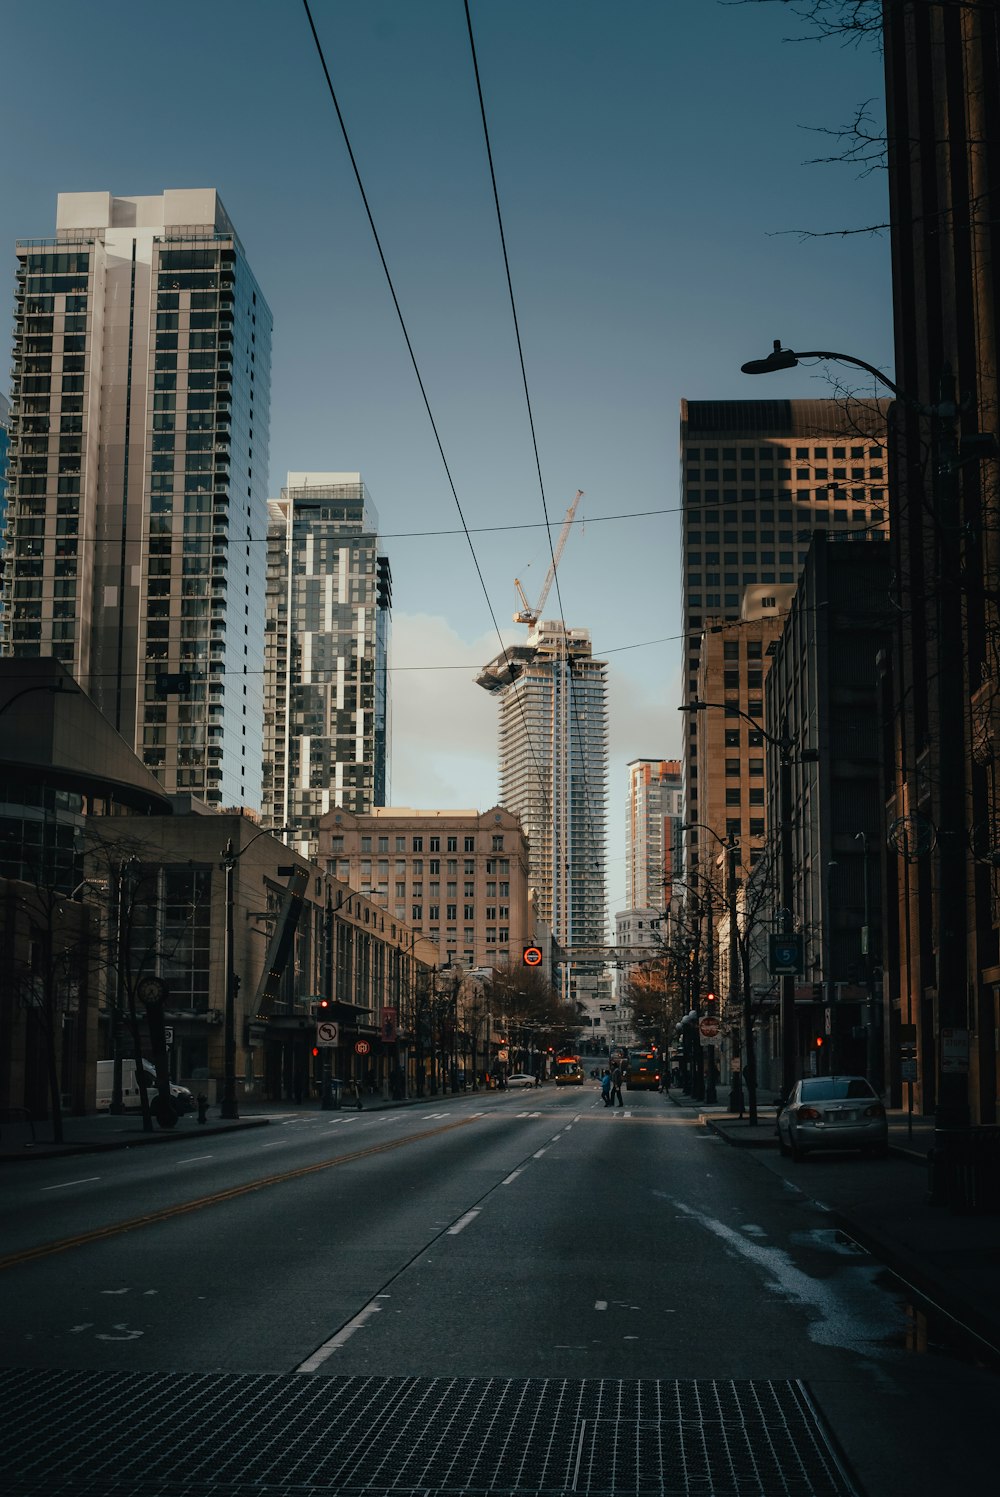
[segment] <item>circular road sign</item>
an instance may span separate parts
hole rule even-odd
[[[358,1040],[355,1044],[355,1052],[360,1055],[366,1055],[370,1053],[370,1043],[366,1040]]]
[[[536,946],[526,946],[523,951],[523,963],[530,967],[536,967],[540,965],[543,959],[543,954],[540,948]]]
[[[719,1035],[720,1029],[720,1022],[718,1018],[705,1016],[699,1020],[699,1033],[703,1039],[714,1039]]]

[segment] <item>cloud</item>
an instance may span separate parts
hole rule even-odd
[[[475,684],[476,673],[499,650],[495,635],[466,640],[443,617],[424,614],[394,613],[390,683],[392,730],[390,770],[390,803],[422,809],[487,809],[498,800],[497,705],[492,697]]]

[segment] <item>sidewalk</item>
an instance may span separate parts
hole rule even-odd
[[[239,1120],[221,1119],[218,1103],[209,1108],[207,1122],[199,1125],[196,1112],[187,1113],[170,1129],[162,1129],[154,1122],[152,1132],[143,1132],[141,1115],[132,1112],[119,1116],[102,1113],[82,1117],[63,1115],[63,1144],[53,1143],[51,1121],[29,1122],[0,1122],[0,1165],[16,1161],[79,1155],[184,1141],[269,1125],[273,1118],[321,1113],[319,1100],[282,1103],[243,1098],[239,1103]],[[362,1111],[370,1111],[441,1104],[478,1095],[470,1090],[463,1093],[443,1093],[396,1102],[374,1095],[364,1097]],[[342,1111],[354,1112],[353,1104],[346,1104]]]
[[[846,1181],[844,1170],[822,1172],[822,1166],[808,1163],[792,1168],[791,1178],[807,1195],[815,1191],[839,1227],[912,1288],[972,1333],[969,1349],[982,1354],[987,1350],[974,1338],[987,1342],[994,1362],[1000,1360],[1000,1215],[957,1215],[946,1207],[928,1205],[927,1155],[933,1143],[934,1119],[893,1109],[889,1113],[890,1155],[908,1164],[906,1169],[879,1168],[860,1160]],[[777,1150],[775,1093],[767,1093],[760,1099],[757,1127],[731,1114],[722,1102],[709,1107],[674,1088],[668,1093],[674,1105],[697,1112],[703,1124],[733,1146]]]

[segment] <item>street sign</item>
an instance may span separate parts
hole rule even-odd
[[[331,1021],[320,1021],[316,1027],[316,1047],[336,1047],[339,1041],[339,1023]]]
[[[804,971],[804,941],[801,933],[792,933],[785,935],[771,934],[769,938],[769,969],[772,975],[801,975]]]
[[[698,1027],[700,1036],[704,1039],[709,1040],[713,1040],[718,1037],[720,1030],[720,1020],[716,1017],[707,1017],[700,1018]]]
[[[530,967],[536,967],[540,965],[543,959],[543,954],[540,948],[536,946],[528,946],[523,949],[523,964]]]
[[[366,1055],[370,1053],[371,1046],[367,1040],[358,1040],[355,1044],[355,1052],[359,1055]]]
[[[174,1034],[173,1026],[165,1026],[165,1041],[167,1046],[171,1046],[173,1044]]]
[[[904,1059],[901,1063],[901,1080],[909,1082],[914,1082],[917,1078],[917,1064],[916,1059]]]

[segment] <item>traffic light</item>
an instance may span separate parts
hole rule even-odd
[[[713,1015],[717,1013],[717,999],[714,991],[710,991],[705,994],[705,1009],[708,1014]]]
[[[313,1046],[311,1052],[312,1056],[314,1059],[318,1058],[320,1054],[320,1050],[317,1046]]]
[[[319,1021],[330,1018],[331,1002],[328,998],[322,997],[317,1000],[313,1005],[314,1017]]]
[[[824,1038],[821,1036],[816,1036],[814,1043],[817,1050],[821,1049],[824,1044]]]

